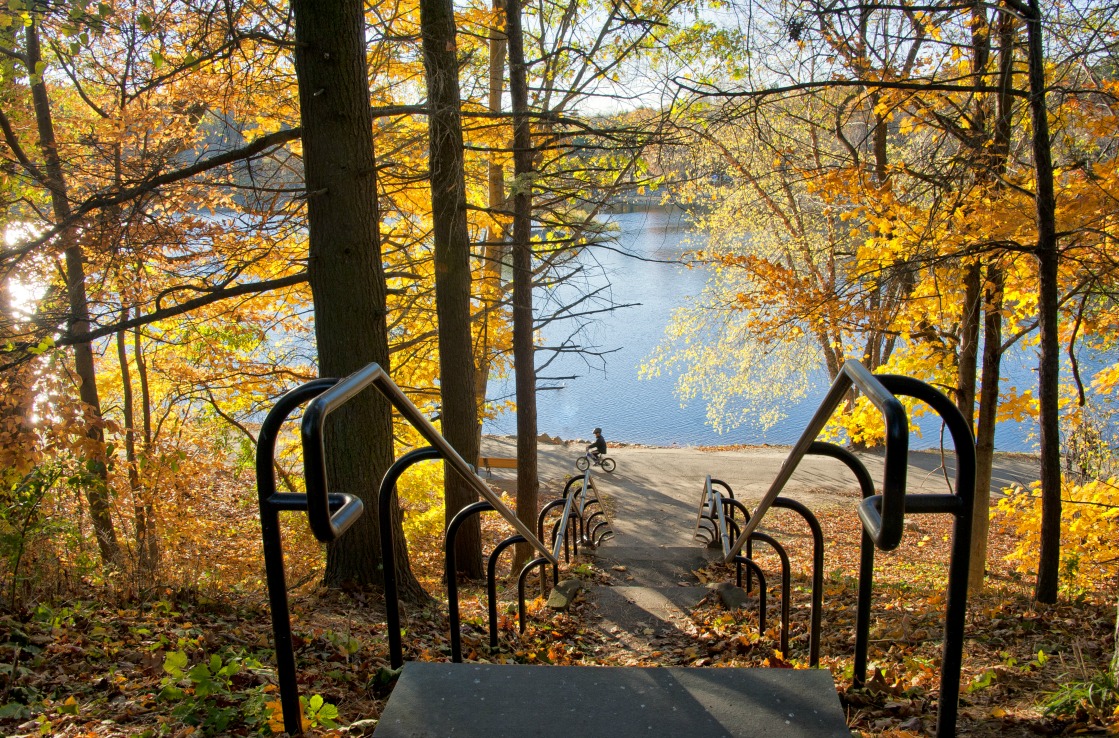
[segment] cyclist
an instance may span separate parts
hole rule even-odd
[[[592,458],[595,464],[599,464],[600,456],[605,454],[607,450],[606,442],[603,437],[601,428],[596,427],[593,432],[595,436],[595,441],[591,444],[587,446],[587,451],[592,454]]]

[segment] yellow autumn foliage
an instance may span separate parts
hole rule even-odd
[[[1062,490],[1061,565],[1064,586],[1077,590],[1096,589],[1114,584],[1119,572],[1119,562],[1114,545],[1119,515],[1119,478],[1112,478],[1078,483],[1065,480]],[[1017,543],[1008,557],[1024,575],[1035,572],[1041,529],[1041,502],[1038,482],[1028,488],[1016,487],[1006,490],[1006,496],[998,501],[994,521],[1006,532],[1012,534]]]

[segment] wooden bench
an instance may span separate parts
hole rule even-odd
[[[492,474],[492,469],[517,469],[517,458],[480,456],[478,462],[478,469],[484,468],[489,476]]]

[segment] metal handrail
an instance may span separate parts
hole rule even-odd
[[[380,392],[440,455],[444,461],[524,537],[525,541],[552,563],[558,566],[558,559],[515,514],[500,499],[403,392],[380,365],[372,362],[337,383],[310,402],[304,413],[301,429],[304,457],[309,521],[316,538],[325,542],[334,541],[361,513],[342,515],[342,509],[331,515],[325,459],[325,420],[328,415],[370,385]]]
[[[874,538],[876,546],[883,550],[892,550],[899,545],[904,531],[905,494],[908,447],[908,419],[903,406],[870,371],[857,361],[848,359],[843,365],[823,401],[809,422],[804,432],[780,468],[778,474],[730,549],[724,556],[724,563],[731,564],[790,479],[793,473],[835,411],[843,401],[852,386],[857,387],[882,413],[886,428],[884,471],[881,499],[875,511],[880,522]]]
[[[705,481],[705,492],[715,510],[717,516],[718,532],[724,557],[729,555],[730,542],[731,540],[728,534],[728,526],[725,509],[723,504],[721,495],[716,496],[713,489],[711,476],[707,475]]]
[[[575,499],[576,495],[572,494],[566,497],[557,530],[554,533],[552,556],[558,561],[559,556],[563,546],[567,539],[567,529],[571,514],[571,509]]]

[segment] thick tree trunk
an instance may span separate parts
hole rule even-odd
[[[292,0],[296,31],[295,59],[301,112],[309,239],[308,270],[314,308],[320,375],[341,378],[374,361],[387,369],[389,357],[386,322],[386,292],[379,241],[376,178],[365,46],[364,4],[359,0]],[[389,402],[370,389],[330,416],[327,439],[327,473],[334,489],[355,494],[364,500],[366,513],[339,540],[329,545],[325,581],[331,586],[383,584],[376,496],[379,484],[393,457],[392,420]],[[398,510],[395,504],[392,523],[402,597],[423,598],[423,591],[411,573]]]
[[[1061,485],[1058,389],[1060,352],[1058,329],[1059,290],[1058,279],[1058,246],[1056,233],[1054,180],[1047,112],[1041,15],[1038,0],[1030,0],[1026,19],[1031,119],[1033,126],[1033,151],[1036,176],[1037,241],[1035,252],[1038,263],[1038,307],[1040,331],[1039,388],[1039,422],[1040,426],[1042,519],[1037,581],[1035,587],[1035,600],[1050,604],[1057,599],[1059,579],[1061,510]]]
[[[457,53],[453,7],[450,0],[420,0],[421,29],[429,108],[429,157],[432,204],[436,299],[442,406],[442,431],[447,440],[469,463],[476,464],[479,450],[478,412],[475,385],[470,308],[470,248],[467,221]],[[479,516],[474,516],[459,529],[456,541],[457,566],[462,574],[479,579],[483,574]],[[446,522],[478,498],[475,490],[446,465],[444,486]]]
[[[521,6],[519,0],[506,0],[506,25],[508,41],[511,101],[514,129],[514,163],[513,290],[514,354],[517,415],[518,490],[517,495],[517,516],[534,530],[539,501],[536,386],[534,346],[533,287],[531,228],[531,207],[532,140],[529,126],[527,72],[521,23]],[[528,555],[528,547],[518,546],[514,565],[524,562]]]
[[[75,370],[80,383],[79,396],[85,407],[87,427],[87,463],[94,474],[85,487],[93,525],[103,563],[121,564],[121,551],[112,519],[104,444],[102,413],[96,381],[96,369],[91,343],[87,341],[74,344]],[[49,96],[44,79],[38,31],[33,16],[25,35],[33,104],[55,220],[58,225],[66,224],[72,215],[57,145]],[[69,315],[68,332],[72,337],[87,334],[90,328],[90,316],[82,251],[73,225],[63,228],[58,237],[63,246]]]

